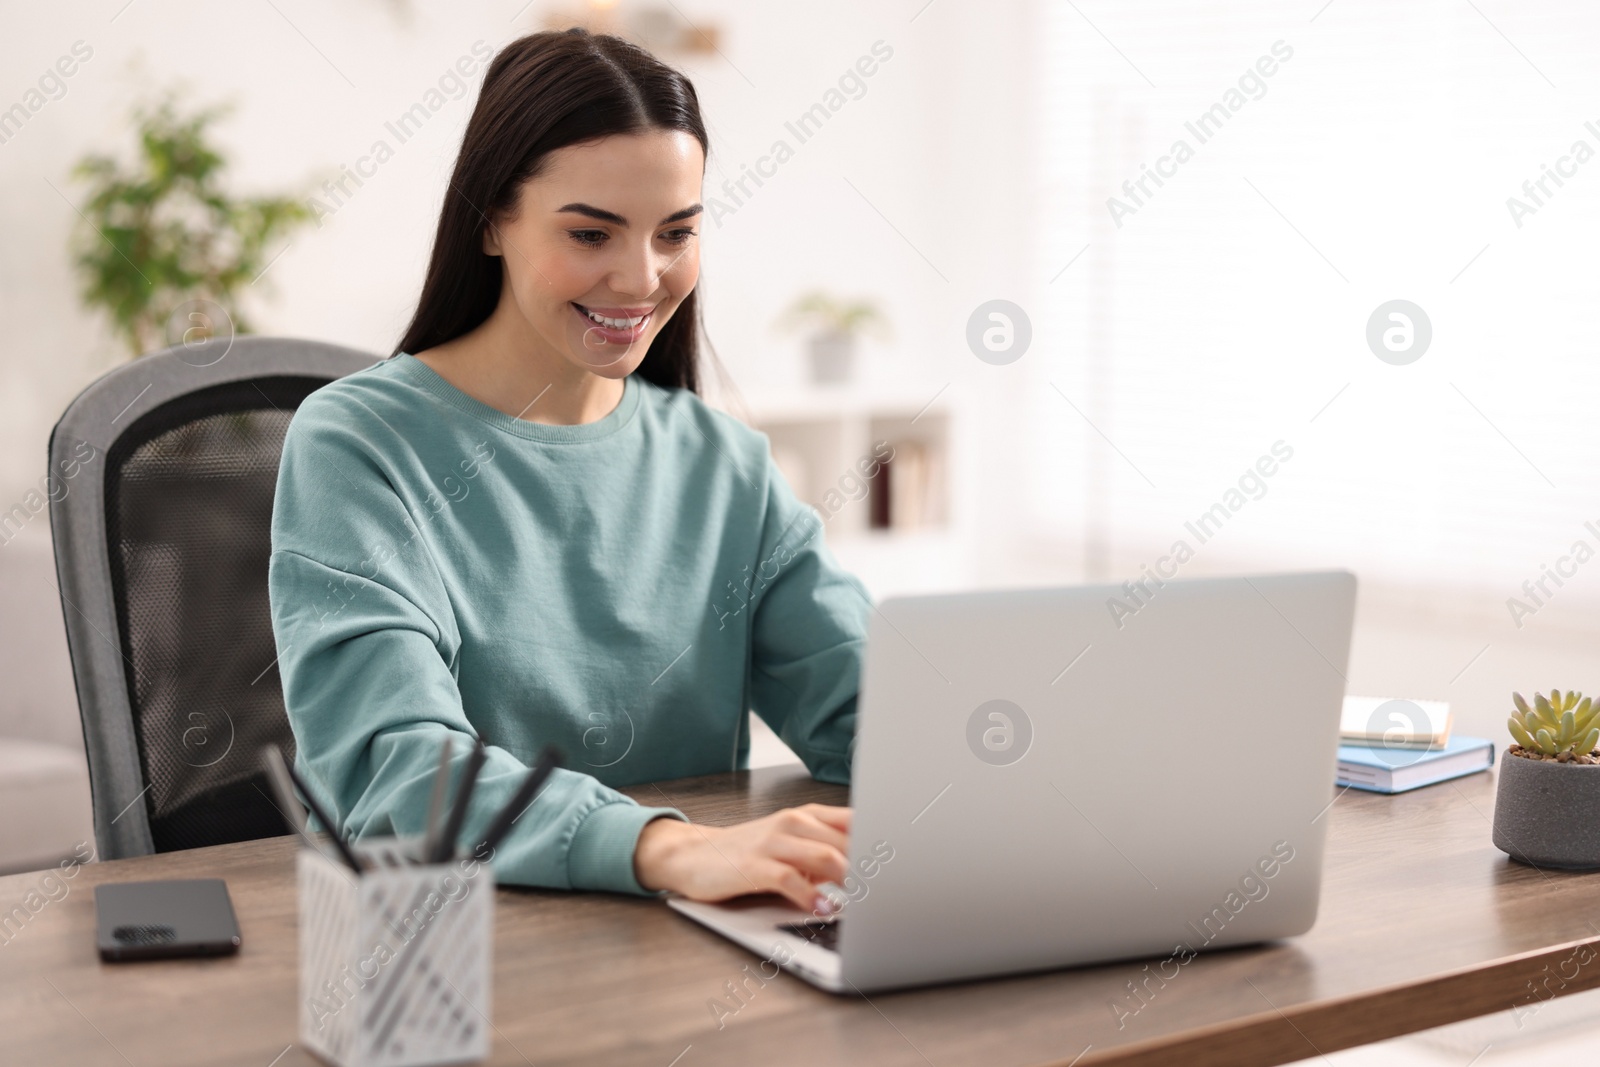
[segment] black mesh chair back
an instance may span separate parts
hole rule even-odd
[[[48,486],[57,572],[88,757],[99,856],[111,859],[287,833],[259,764],[260,746],[274,741],[292,758],[293,740],[283,703],[267,591],[271,512],[281,449],[290,418],[309,392],[376,361],[374,356],[325,343],[239,336],[180,346],[140,358],[103,376],[73,401],[52,432]]]

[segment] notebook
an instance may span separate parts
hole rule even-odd
[[[1377,697],[1346,696],[1343,703],[1340,727],[1341,742],[1346,744],[1380,746],[1386,748],[1443,749],[1449,740],[1453,719],[1448,702]]]
[[[1398,793],[1489,769],[1495,761],[1495,744],[1487,739],[1456,736],[1442,750],[1426,750],[1343,745],[1338,747],[1337,781],[1339,785],[1388,794]]]

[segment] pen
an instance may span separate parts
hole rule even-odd
[[[436,849],[441,827],[439,821],[442,814],[449,777],[449,769],[453,746],[451,737],[447,734],[442,741],[438,763],[434,777],[431,795],[418,859],[425,862]]]
[[[261,748],[261,760],[274,794],[279,811],[292,832],[314,845],[307,834],[305,811],[295,796],[293,786],[286,771],[284,758],[276,744],[268,743]]]
[[[284,761],[283,769],[293,784],[305,798],[307,807],[312,815],[328,829],[330,837],[340,859],[358,875],[364,873],[355,855],[338,831],[336,823],[327,816],[311,792],[288,763]]]
[[[487,751],[481,740],[475,740],[474,747],[469,756],[463,772],[463,777],[442,832],[434,847],[434,851],[425,858],[427,863],[442,863],[455,852],[455,841],[465,820],[468,807],[478,774],[487,758]]]
[[[496,815],[481,842],[472,854],[483,860],[502,839],[522,813],[531,803],[541,786],[562,761],[562,753],[556,745],[547,745],[536,762],[511,798]]]

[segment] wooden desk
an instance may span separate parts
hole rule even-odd
[[[835,998],[785,974],[766,983],[720,1030],[707,1003],[756,958],[651,901],[611,895],[499,889],[492,1064],[692,1066],[711,1064],[1099,1065],[1180,1063],[1196,1067],[1280,1064],[1512,1007],[1600,985],[1600,876],[1536,870],[1509,862],[1489,841],[1494,775],[1484,774],[1391,798],[1346,791],[1332,807],[1323,912],[1310,934],[1287,942],[1199,955],[1119,1029],[1112,1008],[1144,965],[1127,963],[858,998]],[[43,907],[0,949],[0,1064],[289,1067],[319,1062],[292,1043],[296,1035],[296,916],[292,838],[279,838],[81,867],[66,896]],[[237,958],[103,966],[95,956],[92,885],[105,881],[194,876],[226,877],[245,939]],[[697,821],[727,823],[807,801],[844,802],[845,790],[812,782],[798,766],[661,784],[667,799]],[[0,878],[0,912],[18,904],[43,876]],[[655,786],[630,791],[640,800],[663,803]]]

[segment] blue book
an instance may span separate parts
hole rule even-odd
[[[1489,769],[1495,764],[1495,744],[1488,739],[1454,736],[1443,749],[1429,750],[1342,745],[1338,749],[1337,784],[1385,794],[1398,793]]]

